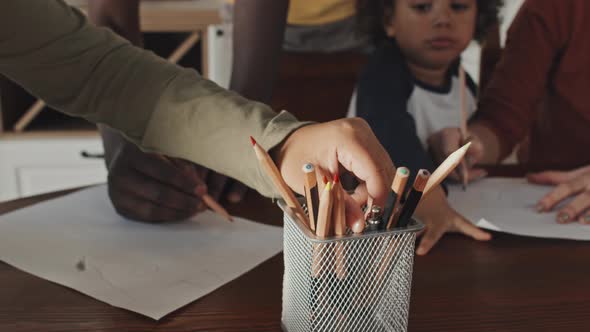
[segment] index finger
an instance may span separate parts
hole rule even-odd
[[[376,204],[381,206],[385,203],[395,172],[395,168],[392,161],[378,142],[376,146],[367,148],[358,144],[350,144],[345,147],[341,148],[337,151],[338,159],[341,165],[366,184],[366,189],[369,196],[373,198]]]
[[[581,181],[571,181],[566,183],[561,184],[556,187],[550,192],[540,199],[537,205],[537,209],[541,211],[548,211],[552,209],[556,205],[560,202],[569,197],[580,192],[585,189],[585,184]]]
[[[206,188],[206,184],[202,180],[197,177],[193,176],[187,170],[182,168],[179,164],[164,156],[159,156],[159,157],[147,159],[135,163],[132,167],[136,169],[138,172],[157,180],[164,185],[171,186],[183,192],[197,197],[201,195]]]

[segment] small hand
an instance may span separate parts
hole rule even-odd
[[[454,210],[454,215],[443,216],[439,216],[436,220],[432,219],[422,219],[426,227],[424,231],[418,248],[416,252],[417,255],[426,255],[444,234],[453,232],[458,233],[462,233],[467,236],[479,241],[486,241],[491,239],[491,234],[477,227]]]
[[[419,246],[416,252],[417,255],[426,255],[445,233],[455,232],[463,234],[479,241],[486,241],[491,239],[491,234],[477,227],[448,205],[447,200],[442,189],[439,187],[432,191],[429,196],[425,197],[417,209],[416,214],[425,225],[425,226]]]
[[[459,128],[445,128],[428,137],[428,145],[435,161],[438,164],[442,163],[449,155],[461,147],[466,142],[464,142]],[[480,139],[476,136],[471,135],[468,140],[472,143],[465,157],[465,162],[460,167],[468,167],[468,183],[484,177],[488,174],[486,171],[482,169],[473,167],[482,159],[484,152],[484,148]],[[457,181],[461,180],[459,169],[449,175],[449,177]]]

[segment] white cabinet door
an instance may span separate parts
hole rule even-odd
[[[232,39],[233,29],[231,24],[221,24],[207,27],[207,48],[208,78],[224,88],[228,88],[231,75],[233,54],[232,47],[233,37]]]
[[[85,151],[92,154],[98,154],[102,153],[103,148],[99,137],[94,135],[78,137],[30,137],[23,134],[23,137],[13,136],[0,138],[0,201],[7,200],[59,190],[106,182],[107,172],[102,159],[90,159],[82,157],[81,152]]]
[[[80,187],[80,186],[105,182],[106,176],[106,170],[103,164],[98,165],[85,165],[75,166],[71,165],[31,166],[25,166],[16,168],[16,173],[20,196],[30,196],[70,188]]]

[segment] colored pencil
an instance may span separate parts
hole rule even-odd
[[[469,142],[457,150],[447,157],[432,174],[429,178],[423,193],[423,196],[425,196],[433,189],[441,183],[459,164],[464,157],[472,142]]]
[[[310,225],[311,230],[315,231],[315,226],[317,218],[319,203],[319,197],[317,181],[315,169],[314,164],[308,163],[303,166],[303,170],[305,178],[305,185],[304,185],[307,208]]]
[[[383,213],[384,219],[385,229],[389,229],[392,227],[394,227],[397,222],[397,211],[399,207],[401,199],[403,195],[410,173],[409,169],[405,167],[399,167],[396,172],[394,179],[392,183],[391,190],[385,207],[384,214]]]
[[[418,172],[414,181],[413,187],[408,196],[401,210],[398,223],[398,227],[405,227],[408,225],[413,214],[418,205],[423,194],[424,189],[428,180],[431,175],[429,171],[421,168]]]
[[[306,227],[309,227],[309,222],[307,216],[302,207],[289,187],[285,182],[269,154],[259,145],[253,137],[250,137],[252,145],[259,163],[263,170],[273,183],[286,203],[300,219],[299,221]]]

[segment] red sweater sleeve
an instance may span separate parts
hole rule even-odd
[[[491,81],[481,97],[475,122],[486,126],[496,133],[500,143],[501,159],[505,158],[512,150],[528,133],[535,120],[539,102],[542,98],[551,76],[552,69],[565,42],[567,10],[568,6],[560,1],[546,0],[530,0],[525,3],[509,29],[504,53],[493,74]]]

